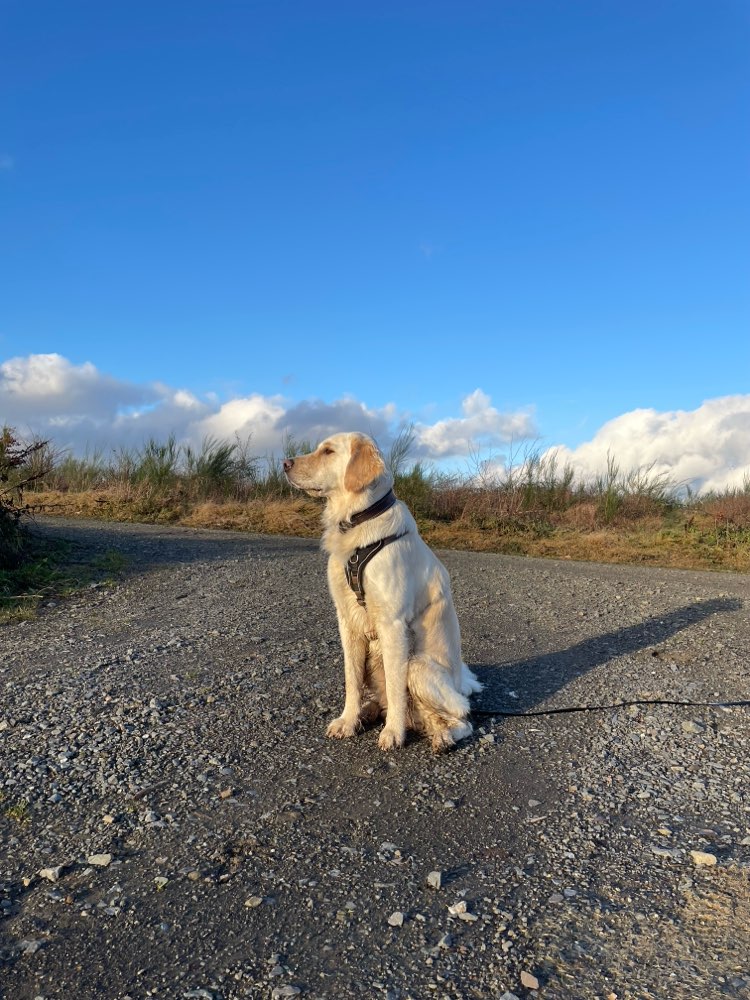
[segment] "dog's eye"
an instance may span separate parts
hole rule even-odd
[[[328,447],[324,447],[322,450],[322,454],[327,455],[333,454],[334,452],[333,448]]]

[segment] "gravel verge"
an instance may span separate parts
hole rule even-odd
[[[213,531],[53,519],[39,523],[42,533],[72,540],[79,558],[124,566],[115,581],[43,606],[39,620],[6,626],[0,635],[0,994],[8,998],[282,997],[491,998],[750,998],[750,710],[657,705],[527,718],[477,714],[475,736],[442,757],[421,740],[387,756],[377,750],[375,730],[347,742],[325,740],[325,725],[339,710],[343,695],[342,662],[322,555],[314,541]],[[747,576],[545,561],[463,552],[442,552],[452,576],[467,660],[487,686],[474,703],[484,713],[662,698],[725,701],[747,698],[750,661]]]

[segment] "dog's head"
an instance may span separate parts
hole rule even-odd
[[[315,496],[343,498],[348,495],[353,499],[372,490],[389,488],[392,482],[381,453],[372,438],[362,433],[343,433],[327,438],[312,453],[287,459],[283,463],[284,471],[290,484]]]

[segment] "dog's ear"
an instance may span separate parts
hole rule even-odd
[[[385,472],[385,464],[374,443],[366,438],[359,438],[354,440],[351,447],[351,456],[345,472],[344,481],[344,488],[350,492],[362,492]]]

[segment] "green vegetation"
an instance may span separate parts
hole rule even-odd
[[[28,801],[24,799],[19,799],[6,805],[3,796],[0,794],[0,803],[4,815],[10,820],[20,825],[27,825],[31,819],[30,809]]]

